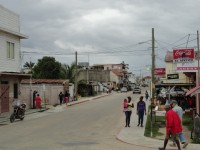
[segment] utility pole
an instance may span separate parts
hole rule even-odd
[[[198,62],[198,67],[197,80],[196,86],[199,86],[200,81],[199,83],[200,70],[199,69],[200,65],[199,62],[200,64],[199,59],[199,50],[200,52],[199,47],[199,33],[197,29],[197,44],[198,52],[197,56]],[[200,94],[197,94],[197,98],[196,103],[197,101],[196,106],[196,112],[199,113],[200,113],[200,107],[199,109],[200,101],[199,103]]]
[[[77,100],[78,91],[77,84],[77,50],[75,53],[75,91],[74,89],[75,94],[74,97],[75,95],[75,100]]]
[[[152,95],[151,102],[151,137],[152,135],[152,118],[153,120],[152,115],[153,115],[152,112],[152,107],[154,106],[152,106],[154,102],[154,99],[155,95],[154,97],[155,91],[155,81],[154,77],[155,63],[155,45],[154,32],[154,28],[152,28],[152,65],[151,70],[152,68],[151,72],[151,76],[152,80],[151,89],[152,94],[150,95]]]

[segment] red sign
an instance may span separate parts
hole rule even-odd
[[[165,72],[165,68],[155,68],[154,73],[156,75],[165,75],[166,71]]]
[[[174,62],[190,62],[194,60],[194,49],[192,48],[188,49],[174,49],[173,52],[173,58]]]

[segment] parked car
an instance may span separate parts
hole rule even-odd
[[[142,94],[141,93],[141,89],[139,87],[135,87],[133,90],[133,94],[136,93]]]
[[[128,92],[127,87],[122,87],[120,91],[123,92],[127,92],[127,90]]]

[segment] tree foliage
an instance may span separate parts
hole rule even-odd
[[[54,57],[48,57],[47,56],[43,57],[44,58],[38,60],[38,63],[34,66],[33,71],[33,77],[39,79],[58,79],[60,78],[61,70],[61,63],[57,61],[56,61]]]
[[[61,78],[69,79],[70,84],[71,83],[74,83],[75,81],[76,70],[76,66],[74,62],[70,65],[63,64],[61,68],[61,73],[60,74]]]
[[[76,69],[76,65],[74,61],[71,65],[62,64],[62,69],[61,70],[60,77],[64,79],[69,79],[70,84],[71,83],[75,83]],[[77,69],[77,77],[79,75],[82,69],[79,67]]]
[[[27,73],[32,73],[33,72],[33,68],[35,64],[36,63],[34,63],[30,61],[31,62],[26,62],[23,67],[26,68],[28,68],[30,71]]]

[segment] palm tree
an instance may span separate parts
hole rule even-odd
[[[62,64],[61,74],[60,77],[64,79],[67,79],[65,78],[69,79],[70,84],[71,83],[75,83],[76,68],[76,64],[74,62],[70,65]],[[77,75],[78,77],[82,69],[78,66],[77,71]]]
[[[33,68],[35,64],[36,63],[34,63],[30,61],[31,62],[26,62],[23,67],[31,70],[28,72],[32,74],[33,72]]]

